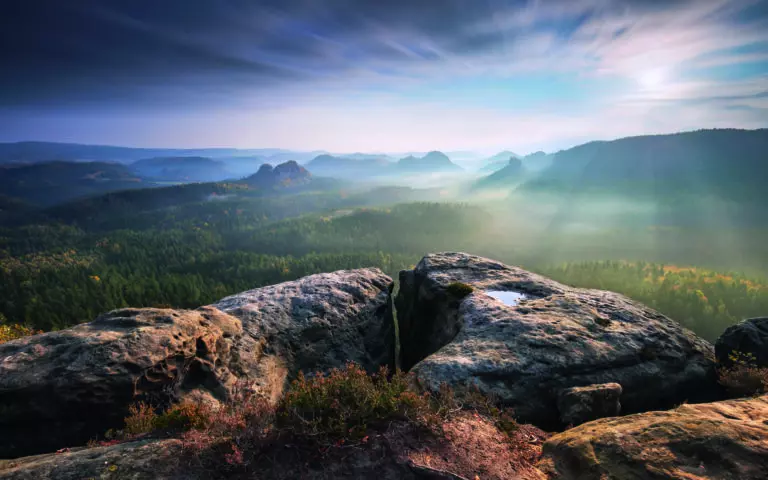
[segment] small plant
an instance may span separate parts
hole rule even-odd
[[[427,394],[419,395],[410,390],[408,376],[400,371],[390,376],[385,366],[372,376],[355,363],[349,363],[342,369],[334,369],[327,376],[319,373],[309,379],[300,373],[298,379],[294,381],[278,407],[278,426],[300,435],[319,436],[337,439],[358,439],[364,437],[369,426],[386,422],[395,419],[406,419],[426,424],[431,422],[431,416],[440,413],[441,406]]]
[[[470,285],[465,283],[459,282],[453,282],[446,287],[447,292],[453,296],[459,298],[463,298],[467,296],[473,292],[474,288]]]
[[[44,333],[41,331],[32,329],[23,325],[15,324],[4,324],[1,320],[5,318],[0,316],[0,344],[28,336]]]
[[[125,418],[125,433],[132,436],[144,434],[154,431],[157,418],[157,415],[152,407],[145,403],[142,402],[129,406],[129,416]]]
[[[277,445],[291,444],[323,454],[333,447],[360,446],[367,443],[375,431],[388,428],[394,420],[403,422],[437,435],[444,434],[445,421],[461,410],[469,410],[491,419],[506,435],[511,444],[521,438],[520,427],[509,412],[496,407],[495,403],[476,388],[458,397],[448,385],[443,384],[437,392],[416,393],[412,376],[397,370],[393,375],[384,367],[374,374],[370,374],[357,364],[348,363],[345,367],[309,376],[299,373],[277,405],[270,405],[266,399],[255,395],[246,383],[236,385],[228,401],[218,404],[182,402],[159,414],[144,402],[132,406],[124,430],[92,444],[97,445],[113,444],[115,437],[124,440],[147,434],[158,436],[174,435],[181,439],[183,450],[195,456],[202,464],[215,469],[247,468],[260,454]]]
[[[768,392],[768,368],[757,366],[756,358],[753,353],[746,352],[733,351],[728,355],[732,366],[726,367],[721,367],[718,371],[719,383],[725,387],[732,395],[740,397],[753,395]]]

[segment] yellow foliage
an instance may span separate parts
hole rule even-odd
[[[39,334],[44,332],[34,330],[23,325],[13,324],[12,325],[0,324],[0,344],[28,336]]]

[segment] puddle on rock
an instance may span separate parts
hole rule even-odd
[[[485,291],[484,293],[496,299],[501,301],[507,305],[512,306],[516,306],[520,301],[529,298],[525,294],[513,291],[508,291],[492,290],[490,291]]]

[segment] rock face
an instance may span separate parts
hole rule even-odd
[[[768,396],[758,398],[682,406],[672,411],[652,412],[590,422],[552,437],[544,444],[540,467],[550,478],[568,480],[600,478],[630,480],[653,479],[732,479],[737,480],[764,479],[768,468]]]
[[[339,367],[350,361],[356,362],[370,372],[382,365],[392,365],[394,361],[394,326],[388,312],[388,289],[392,280],[378,269],[372,268],[313,275],[289,282],[248,291],[222,299],[212,306],[241,320],[246,334],[264,346],[267,354],[279,359],[291,379],[300,369],[308,373]]]
[[[483,258],[460,253],[426,255],[413,271],[400,272],[400,289],[395,303],[398,315],[403,369],[411,369],[423,387],[436,391],[443,382],[459,389],[473,385],[514,409],[519,419],[548,428],[562,427],[557,412],[557,399],[561,390],[572,387],[615,382],[624,387],[620,403],[626,413],[669,407],[682,402],[710,399],[717,393],[712,346],[670,319],[621,295],[610,292],[571,288],[530,272]],[[484,293],[490,291],[516,292],[527,297],[515,305],[509,305]],[[475,291],[462,298],[454,293],[463,289],[449,287],[457,282],[471,285]]]
[[[26,338],[0,345],[0,459],[82,444],[112,428],[120,427],[130,405],[140,400],[159,406],[188,395],[203,395],[225,400],[238,380],[250,382],[259,394],[276,401],[286,384],[300,369],[321,370],[342,366],[346,361],[356,361],[369,370],[392,363],[393,327],[386,313],[389,278],[376,268],[314,275],[292,282],[257,289],[223,299],[220,303],[193,311],[154,309],[127,309],[110,312],[92,322],[65,330]]]
[[[733,352],[738,352],[742,354],[751,354],[754,358],[755,366],[764,367],[768,367],[768,317],[762,317],[745,320],[726,329],[724,333],[717,340],[715,346],[716,357],[719,364],[726,366],[731,366],[733,362],[729,357]]]
[[[622,389],[618,383],[609,383],[600,385],[592,385],[584,387],[574,387],[562,390],[558,397],[558,407],[561,422],[566,425],[579,425],[588,421],[608,417],[618,416],[621,410],[620,397]]]
[[[103,447],[71,449],[73,451],[47,454],[11,460],[0,460],[0,477],[7,480],[38,480],[45,479],[68,480],[99,479],[122,480],[156,479],[169,480],[194,480],[210,478],[209,473],[198,469],[183,469],[178,459],[183,452],[182,443],[177,439],[161,441],[138,441]]]

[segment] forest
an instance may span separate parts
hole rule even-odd
[[[687,237],[676,234],[660,252],[640,252],[634,246],[648,228],[605,229],[585,234],[571,231],[565,226],[538,230],[521,215],[512,214],[500,203],[430,202],[396,203],[404,192],[397,190],[382,196],[379,206],[362,206],[364,197],[330,191],[262,196],[235,195],[231,188],[220,187],[214,201],[189,194],[203,187],[188,186],[180,190],[181,201],[161,202],[151,196],[163,190],[134,191],[128,199],[111,194],[71,205],[54,208],[23,223],[0,227],[0,320],[8,325],[21,324],[34,330],[56,330],[91,320],[102,313],[123,306],[193,308],[242,291],[321,272],[374,266],[395,277],[398,271],[413,266],[426,252],[465,251],[521,266],[574,286],[614,290],[647,304],[711,340],[736,321],[768,312],[768,283],[760,272],[738,273],[706,260],[708,250],[703,249],[700,263],[690,255],[698,249],[691,247],[678,256],[672,247],[682,240],[693,246],[698,231]]]

